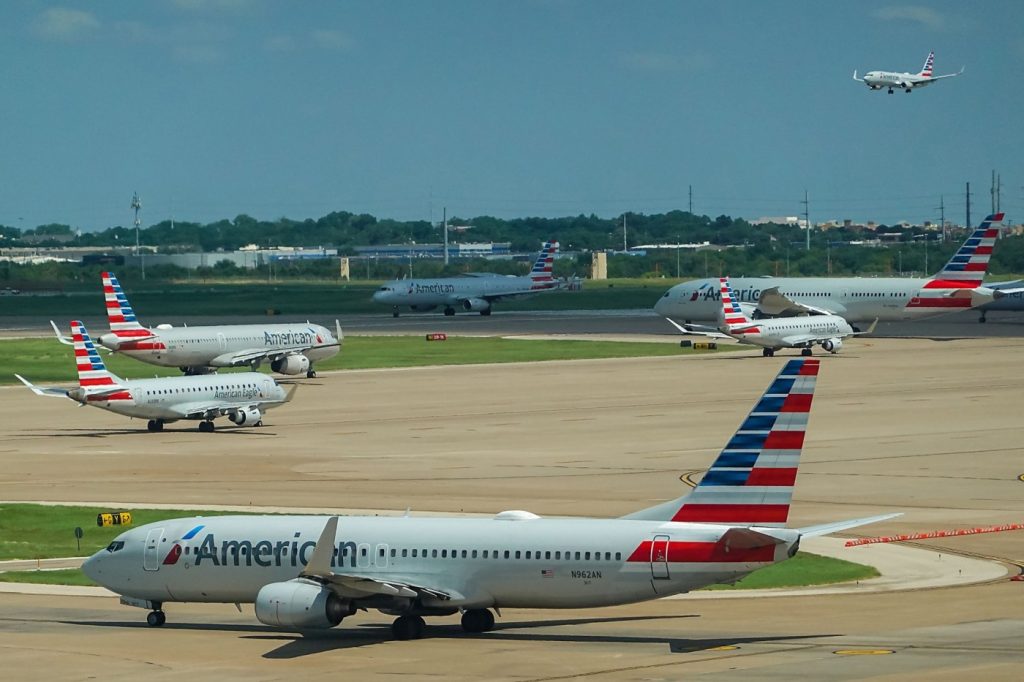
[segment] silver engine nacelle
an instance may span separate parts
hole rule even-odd
[[[228,415],[229,420],[239,426],[246,425],[254,426],[261,420],[261,411],[257,408],[250,408],[237,410]]]
[[[475,312],[487,311],[492,305],[486,300],[478,298],[471,298],[463,301],[462,306],[466,311]]]
[[[290,375],[294,375],[306,373],[310,366],[309,358],[301,354],[290,355],[274,360],[271,364],[272,371],[283,374]]]
[[[829,339],[822,342],[821,347],[826,351],[834,354],[839,352],[843,345],[842,339],[837,338]]]
[[[352,604],[342,599],[331,590],[317,583],[300,579],[268,584],[259,590],[255,603],[255,613],[258,620],[266,625],[297,630],[335,627],[345,617],[355,612]]]

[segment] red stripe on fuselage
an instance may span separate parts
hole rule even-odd
[[[971,302],[970,298],[913,298],[906,306],[906,308],[971,308]]]
[[[654,557],[655,561],[667,561],[671,563],[728,563],[769,562],[774,561],[775,545],[751,548],[726,548],[722,543],[712,542],[699,542],[669,541],[666,557]],[[628,558],[627,562],[647,563],[652,561],[652,542],[645,539]],[[663,547],[663,543],[658,544]]]
[[[126,400],[132,400],[132,397],[129,391],[123,391],[101,396],[88,396],[86,401],[95,402],[117,401]]]
[[[166,345],[160,342],[136,341],[127,341],[118,345],[118,352],[144,351],[161,350],[166,350]]]
[[[923,288],[927,290],[940,289],[967,289],[974,288],[981,285],[981,279],[975,279],[970,279],[959,280],[953,279],[936,279],[928,281]]]
[[[671,521],[684,522],[707,523],[752,523],[785,522],[788,516],[789,505],[724,504],[684,504],[674,516]]]

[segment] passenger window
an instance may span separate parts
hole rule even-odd
[[[521,557],[521,551],[517,550],[516,552],[515,550],[515,559],[520,559]]]

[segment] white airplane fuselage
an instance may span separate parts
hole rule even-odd
[[[285,400],[286,392],[273,378],[265,374],[254,372],[239,372],[217,375],[186,376],[124,381],[121,385],[125,389],[106,396],[89,395],[77,388],[68,394],[73,400],[133,418],[172,421],[182,419],[187,406],[210,404],[253,404],[261,402],[279,402]]]
[[[779,287],[780,292],[795,301],[827,310],[851,323],[863,323],[875,320],[889,321],[922,319],[972,307],[970,298],[939,298],[923,289],[930,278],[822,278],[739,277],[730,279],[737,301],[741,303],[756,303],[760,300],[761,292],[772,287]],[[717,320],[721,309],[721,298],[717,277],[681,283],[670,288],[655,304],[654,309],[660,315],[680,320]]]
[[[727,334],[741,343],[776,349],[793,345],[787,339],[804,335],[813,335],[817,340],[840,339],[850,336],[855,332],[844,318],[833,315],[813,315],[751,321],[758,326],[746,331],[737,332],[729,329],[727,325],[721,324],[719,328],[721,332]],[[801,342],[796,345],[812,346],[814,342]]]
[[[873,89],[887,88],[892,89],[913,89],[927,86],[934,82],[933,78],[905,72],[871,71],[865,74],[863,80],[866,85]]]
[[[302,346],[310,347],[300,352],[312,362],[332,357],[339,352],[339,342],[328,329],[318,324],[298,323],[292,324],[203,326],[191,327],[156,327],[151,329],[153,337],[140,340],[119,336],[113,332],[101,335],[97,342],[109,349],[149,364],[170,367],[220,367],[235,366],[235,362],[217,361],[232,354],[253,351],[284,351]]]
[[[557,280],[536,280],[527,276],[479,275],[475,276],[423,279],[392,280],[381,286],[373,295],[373,302],[424,311],[440,307],[460,308],[464,310],[477,311],[489,309],[490,299],[514,296],[522,296],[560,288]]]
[[[779,544],[749,549],[715,547],[728,526],[616,519],[482,519],[412,517],[340,517],[332,570],[352,572],[378,579],[432,585],[452,592],[452,600],[424,599],[420,606],[440,608],[584,608],[636,602],[684,592],[713,583],[730,582],[764,566],[795,554],[800,533],[788,528],[755,529],[779,539]],[[94,580],[132,598],[154,602],[254,602],[262,586],[295,579],[312,554],[327,516],[218,516],[159,522],[127,531],[117,538],[125,544],[114,553],[102,551],[88,559],[82,569]]]

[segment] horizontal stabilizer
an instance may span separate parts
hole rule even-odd
[[[902,513],[891,513],[875,516],[810,526],[798,529],[802,537],[813,537],[826,535],[865,525],[872,524],[897,517],[902,516]]]
[[[66,389],[54,387],[40,387],[33,384],[20,375],[15,374],[15,376],[26,386],[36,394],[49,397],[68,397],[68,390]]]
[[[726,531],[719,540],[719,544],[723,545],[730,549],[750,549],[781,544],[785,541],[749,528],[733,527]]]

